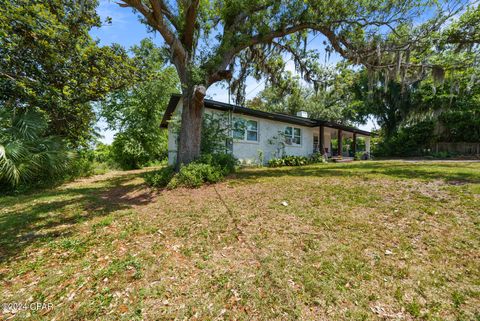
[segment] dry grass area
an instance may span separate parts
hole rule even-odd
[[[218,320],[278,320],[387,319],[480,320],[480,163],[355,162],[347,164],[314,165],[296,168],[246,169],[222,183],[192,190],[154,191],[145,186],[140,172],[115,172],[78,181],[50,190],[24,196],[0,198],[0,303],[52,302],[53,309],[0,311],[0,319],[65,320],[157,320],[167,319]]]

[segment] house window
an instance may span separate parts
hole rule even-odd
[[[290,145],[301,145],[301,130],[300,128],[292,127],[286,127],[285,132],[285,142]]]
[[[255,142],[258,141],[258,125],[257,121],[240,119],[238,119],[234,122],[233,131],[233,138],[238,140],[251,141]]]
[[[258,128],[257,123],[256,121],[248,120],[247,122],[247,126],[246,130],[247,136],[246,140],[249,141],[258,141]]]

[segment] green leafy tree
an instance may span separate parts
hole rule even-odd
[[[475,7],[472,1],[472,6],[468,7],[465,13],[464,13],[456,20],[451,24],[446,29],[442,34],[442,42],[445,44],[452,44],[459,48],[465,48],[480,43],[480,28],[477,27],[480,25],[480,6],[477,1],[477,3]]]
[[[201,149],[201,154],[221,154],[230,153],[233,141],[231,135],[232,127],[230,124],[230,115],[226,114],[210,113],[206,113],[203,118],[202,130]]]
[[[389,81],[385,88],[385,84],[371,88],[369,86],[369,76],[365,69],[356,73],[356,81],[352,83],[351,92],[355,94],[355,98],[352,102],[356,107],[356,118],[363,119],[367,117],[373,117],[383,130],[384,135],[389,136],[393,135],[401,124],[406,120],[413,106],[411,91],[402,92],[402,87],[400,83],[396,81]]]
[[[318,55],[304,49],[308,43],[309,32],[322,34],[326,38],[327,50],[331,52],[336,51],[347,59],[354,61],[375,51],[375,47],[369,49],[364,44],[371,38],[385,34],[385,29],[393,29],[410,21],[422,13],[425,5],[432,2],[412,1],[403,2],[393,1],[385,1],[380,4],[376,1],[332,1],[309,0],[305,1],[251,0],[246,1],[230,0],[213,0],[209,1],[187,0],[171,2],[163,0],[123,0],[121,6],[133,8],[140,16],[142,21],[153,30],[158,31],[163,38],[180,81],[183,98],[182,120],[179,138],[177,165],[190,162],[200,155],[203,102],[207,89],[215,83],[230,79],[235,76],[243,80],[251,73],[272,75],[283,66],[280,53],[289,53],[303,71]],[[309,74],[305,73],[307,79]]]
[[[101,163],[110,164],[112,160],[112,146],[100,142],[95,145],[94,155],[95,161]]]
[[[121,168],[125,170],[138,169],[146,165],[152,158],[143,147],[137,140],[131,137],[126,133],[120,133],[116,135],[114,140],[112,144],[112,155],[113,159]]]
[[[382,128],[382,134],[386,137],[395,136],[402,127],[408,127],[426,121],[434,121],[438,138],[444,141],[458,141],[475,142],[480,138],[478,126],[480,118],[479,108],[480,92],[480,83],[477,79],[480,71],[480,66],[475,57],[479,55],[478,48],[462,50],[446,48],[433,54],[429,58],[434,66],[429,72],[423,71],[421,75],[417,75],[413,72],[406,75],[403,82],[401,77],[385,75],[389,70],[379,70],[374,76],[366,69],[361,69],[355,73],[356,80],[352,83],[351,90],[355,97],[352,102],[355,106],[356,118],[362,119],[368,117],[374,118]],[[374,78],[375,85],[370,84]]]
[[[349,124],[354,120],[356,120],[355,97],[351,90],[352,85],[355,78],[355,73],[351,70],[346,68],[343,64],[339,64],[335,70],[332,68],[322,68],[321,73],[322,82],[320,87],[316,88],[302,83],[298,76],[296,77],[289,72],[285,73],[281,80],[273,84],[267,83],[264,89],[254,98],[246,102],[247,107],[273,112],[279,112],[294,115],[300,111],[307,111],[310,117],[332,121],[340,123]]]
[[[48,125],[47,133],[66,138],[72,146],[86,145],[92,134],[95,116],[90,103],[102,98],[113,89],[121,88],[131,81],[134,76],[134,70],[126,53],[122,48],[116,45],[109,47],[100,47],[96,41],[92,40],[88,33],[91,28],[100,26],[101,22],[96,12],[97,1],[75,1],[59,0],[43,1],[16,0],[2,2],[0,9],[0,108],[14,109],[28,107],[37,108],[46,113]]]
[[[166,67],[164,56],[161,49],[155,46],[150,39],[144,39],[139,46],[135,46],[131,48],[133,62],[141,77],[133,85],[121,90],[113,92],[102,102],[100,115],[105,118],[110,128],[117,131],[113,144],[112,152],[115,160],[125,169],[140,168],[150,161],[161,160],[167,157],[167,132],[159,126],[171,94],[178,91],[178,79],[173,67]]]

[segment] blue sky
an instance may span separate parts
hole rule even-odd
[[[90,33],[93,38],[99,40],[101,45],[109,45],[113,43],[117,43],[127,48],[140,43],[141,40],[147,37],[152,39],[158,46],[163,43],[161,36],[155,33],[149,33],[144,25],[139,22],[137,16],[128,8],[122,8],[113,1],[105,0],[100,0],[100,4],[97,11],[103,21],[107,17],[111,17],[112,21],[111,25],[106,25],[99,28],[92,29]],[[220,83],[209,88],[207,94],[209,98],[224,102],[228,102],[228,94],[226,89]],[[260,91],[264,88],[263,81],[257,82],[254,78],[247,79],[247,99],[251,99]],[[109,144],[112,142],[115,132],[106,129],[106,125],[102,120],[98,124],[103,137],[102,142]],[[309,48],[323,49],[323,45],[324,37],[318,36],[309,44]],[[366,130],[371,130],[374,126],[374,122],[370,121],[365,125],[360,125],[359,128]],[[336,63],[340,57],[332,55],[329,60],[330,65]],[[294,72],[294,64],[290,61],[285,68]]]

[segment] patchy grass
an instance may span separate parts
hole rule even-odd
[[[109,173],[68,184],[56,189],[23,196],[0,198],[0,303],[53,302],[53,308],[34,311],[0,311],[0,319],[64,320],[247,319],[283,320],[370,319],[430,319],[471,320],[480,318],[480,163],[416,163],[379,161],[306,166],[297,168],[257,169],[243,170],[223,183],[192,190],[154,191],[146,187],[139,171]]]

